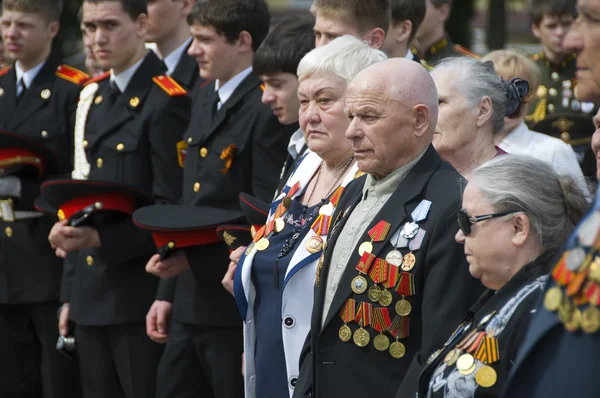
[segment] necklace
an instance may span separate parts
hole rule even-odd
[[[345,174],[353,160],[352,156],[346,163],[335,181],[332,185],[327,193],[323,198],[328,198],[337,187],[341,179]],[[318,185],[325,161],[322,161],[319,167],[315,183],[312,188],[311,192],[306,203],[310,205],[312,199]]]

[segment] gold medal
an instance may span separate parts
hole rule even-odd
[[[455,348],[447,354],[445,358],[444,357],[444,362],[449,366],[453,366],[457,361],[461,354],[460,350]]]
[[[373,248],[372,242],[368,241],[365,241],[359,246],[358,253],[362,256],[365,252],[370,253],[372,252]]]
[[[356,294],[363,294],[367,289],[367,280],[362,276],[360,275],[355,277],[352,281],[351,286],[352,291]]]
[[[257,250],[262,251],[266,250],[269,247],[270,243],[268,239],[263,237],[258,242],[257,241],[255,247],[256,245]]]
[[[404,316],[408,316],[411,312],[412,311],[412,307],[409,301],[403,298],[395,304],[395,309],[398,315]]]
[[[361,327],[354,332],[353,339],[355,344],[360,347],[364,347],[367,346],[370,341],[370,336],[369,332]]]
[[[476,369],[476,365],[474,362],[473,365],[469,368],[465,370],[459,370],[460,373],[464,375],[468,375],[472,374],[475,370]]]
[[[562,299],[562,290],[558,286],[554,286],[546,292],[544,300],[544,304],[547,309],[552,312],[556,311],[559,307],[561,303]]]
[[[346,342],[350,341],[350,340],[352,336],[352,332],[350,328],[350,327],[345,324],[339,329],[339,334],[338,332],[341,341]]]
[[[402,265],[401,266],[402,270],[407,271],[408,271],[412,270],[415,265],[416,261],[416,259],[413,253],[409,252],[404,256]]]
[[[286,196],[286,197],[283,198],[282,202],[283,206],[288,210],[291,205],[292,201],[291,198],[290,198]]]
[[[396,266],[401,266],[403,262],[403,256],[400,251],[396,250],[391,250],[393,251],[388,252],[385,258],[387,262]]]
[[[275,220],[274,229],[276,232],[280,232],[284,229],[285,225],[284,219],[278,218],[276,219]]]
[[[482,387],[487,388],[492,387],[496,383],[497,379],[497,374],[495,370],[491,367],[486,365],[477,370],[475,377],[477,384]]]
[[[392,303],[393,299],[393,297],[391,293],[387,290],[382,290],[380,295],[379,302],[382,306],[386,307],[390,305]]]
[[[397,341],[396,341],[391,344],[389,348],[389,352],[392,357],[397,359],[401,358],[405,355],[406,351],[405,347],[401,342]]]
[[[245,255],[248,256],[254,247],[254,242],[251,242],[249,246],[247,248],[245,252]]]
[[[381,290],[377,285],[372,285],[368,290],[368,299],[374,302],[378,302],[380,299],[382,291]]]
[[[387,350],[390,345],[389,339],[386,335],[381,333],[374,338],[374,347],[379,351],[383,351]]]
[[[590,306],[582,313],[581,320],[581,327],[584,332],[590,334],[596,333],[600,328],[600,310],[594,306]]]
[[[465,371],[469,369],[475,364],[473,356],[469,354],[463,354],[457,359],[456,366],[460,371]]]
[[[582,315],[580,310],[576,308],[573,312],[573,313],[570,320],[564,324],[566,330],[570,332],[574,332],[578,330],[579,329],[581,325]]]
[[[306,247],[307,251],[313,254],[318,253],[322,248],[323,244],[323,240],[321,237],[317,236],[312,236],[308,241],[306,245]]]
[[[565,296],[564,295],[562,301],[559,306],[558,311],[558,317],[560,321],[564,324],[570,321],[574,310],[574,306],[571,302],[569,298]]]

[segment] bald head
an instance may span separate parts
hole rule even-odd
[[[413,61],[400,58],[393,58],[372,65],[359,72],[348,86],[346,98],[346,110],[352,121],[346,136],[353,141],[356,159],[361,170],[379,177],[384,176],[415,159],[431,142],[437,121],[438,99],[434,82],[424,67]]]

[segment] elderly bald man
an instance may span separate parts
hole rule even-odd
[[[440,347],[458,324],[468,308],[483,291],[482,285],[470,277],[462,247],[453,240],[458,229],[456,213],[461,201],[461,177],[450,165],[442,161],[431,144],[437,117],[437,93],[433,81],[423,67],[406,59],[395,58],[375,64],[359,73],[350,84],[346,96],[346,111],[351,121],[346,137],[351,140],[359,169],[366,174],[347,186],[333,216],[327,247],[318,266],[311,329],[301,360],[301,369],[293,397],[375,397],[414,396],[417,378],[422,367],[434,350]]]

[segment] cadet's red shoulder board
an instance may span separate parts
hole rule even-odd
[[[11,65],[5,67],[1,69],[0,70],[0,76],[2,76],[8,73],[9,71],[12,67]]]
[[[88,84],[95,83],[99,82],[109,77],[110,75],[110,71],[107,71],[99,75],[95,76],[88,80],[84,83],[84,86],[87,86]]]
[[[90,76],[83,72],[71,66],[66,64],[61,64],[57,69],[55,74],[59,77],[79,85],[81,84],[90,78]]]
[[[457,44],[455,44],[453,48],[455,51],[465,56],[466,56],[473,58],[478,59],[481,57],[473,53],[467,49]]]
[[[174,79],[167,75],[161,75],[153,78],[153,81],[170,96],[175,96],[186,95],[187,91],[177,83]]]

